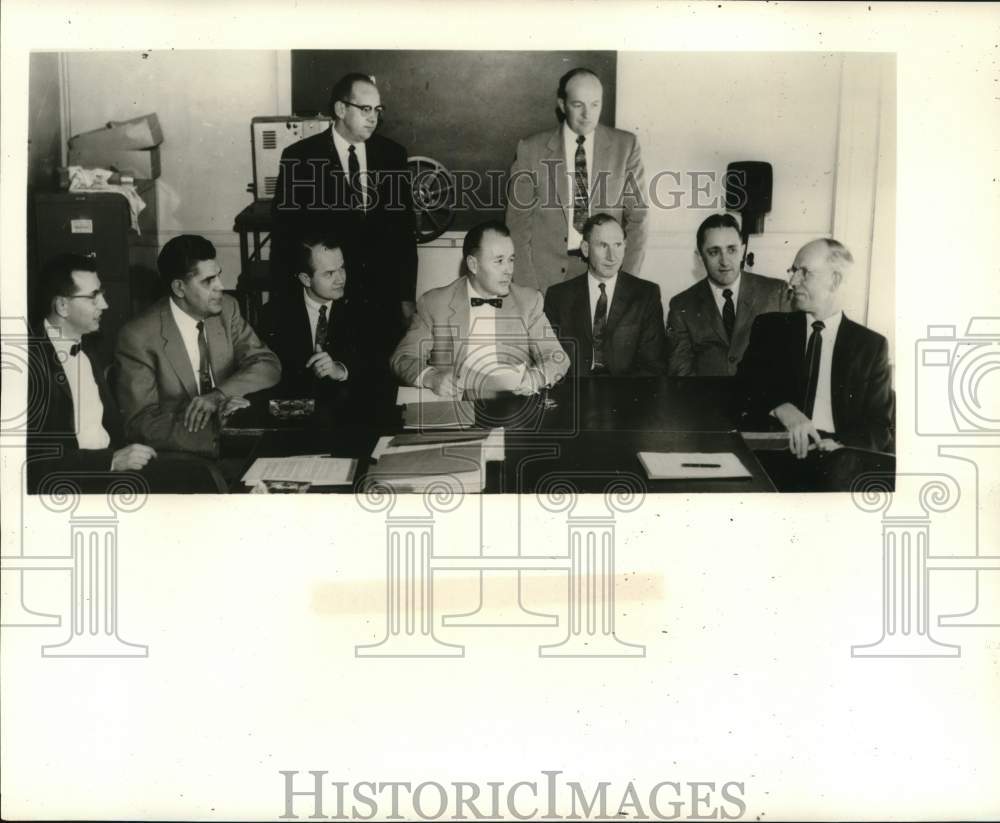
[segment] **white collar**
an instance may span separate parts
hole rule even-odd
[[[824,326],[823,332],[824,336],[829,332],[835,335],[843,318],[843,311],[839,310],[823,320]],[[818,319],[815,316],[806,312],[807,334],[811,328],[812,324]]]
[[[577,144],[578,134],[572,131],[565,121],[562,123],[563,140],[566,148],[573,147],[573,153]],[[585,136],[583,145],[589,156],[591,156],[596,130],[596,129]]]
[[[729,288],[732,292],[732,296],[735,301],[738,296],[740,288],[742,276],[742,272],[740,272],[735,280],[730,284],[726,286],[720,286],[713,281],[710,277],[706,278],[710,287],[717,296],[717,299],[724,299],[723,291]]]
[[[598,288],[601,283],[605,285],[607,291],[613,290],[616,285],[618,277],[620,272],[609,279],[598,278],[588,269],[587,275],[589,279],[591,288]]]
[[[172,315],[179,329],[190,334],[197,335],[198,331],[197,325],[200,321],[188,314],[182,309],[177,304],[173,297],[168,297]]]
[[[57,344],[61,347],[67,349],[76,344],[81,343],[81,337],[72,337],[65,334],[61,328],[50,323],[47,317],[43,320],[44,329],[49,339],[53,344]]]
[[[334,301],[332,299],[322,302],[318,302],[311,298],[307,289],[303,286],[303,295],[307,308],[311,308],[318,314],[321,307],[326,305],[327,309],[327,314],[329,315],[331,311],[331,306]]]
[[[331,129],[335,146],[340,153],[346,156],[350,146],[354,145],[357,155],[363,152],[365,144],[363,141],[359,143],[353,143],[349,141],[340,134],[335,127],[332,126]]]

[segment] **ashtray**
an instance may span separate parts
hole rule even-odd
[[[270,480],[265,479],[260,482],[264,485],[265,493],[272,494],[287,494],[306,493],[310,488],[312,484],[308,481]]]
[[[315,412],[315,399],[288,399],[284,400],[276,399],[271,399],[268,406],[270,415],[280,419],[289,419],[302,418],[310,416]]]

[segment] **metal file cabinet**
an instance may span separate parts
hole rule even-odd
[[[128,202],[123,196],[109,193],[59,192],[39,192],[34,197],[35,260],[33,270],[37,274],[48,259],[57,254],[68,252],[94,257],[109,306],[101,321],[101,347],[106,355],[110,355],[117,331],[127,320],[155,299],[158,293],[156,266],[158,247],[155,181],[139,181],[136,189],[147,205],[138,218],[140,233],[132,230]],[[29,288],[29,295],[34,297],[34,289]]]

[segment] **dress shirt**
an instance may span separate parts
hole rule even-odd
[[[466,352],[463,362],[459,364],[458,374],[464,376],[469,368],[477,371],[488,370],[495,367],[498,363],[496,339],[496,320],[497,308],[487,303],[473,307],[470,302]],[[466,278],[466,288],[469,300],[473,297],[481,297],[492,299],[494,295],[480,295],[472,285],[471,278]],[[509,297],[500,299],[512,299]]]
[[[710,287],[717,307],[721,317],[722,316],[725,303],[724,290],[729,288],[732,292],[732,299],[735,313],[738,303],[738,299],[742,274],[739,274],[732,284],[725,286],[718,286],[711,278],[707,278]]]
[[[600,295],[599,284],[604,283],[607,302],[607,316],[610,316],[612,303],[618,275],[617,274],[609,280],[605,280],[594,276],[593,273],[588,271],[588,282],[590,309],[590,321],[592,326],[594,319],[597,305]]]
[[[198,386],[201,361],[198,343],[199,331],[197,327],[198,321],[178,307],[174,299],[170,298],[169,302],[172,315],[177,326],[186,352],[192,368],[195,385]],[[215,376],[211,374],[212,383],[215,387]]]
[[[314,300],[310,297],[308,291],[304,289],[304,300],[310,325],[312,348],[315,353],[316,341],[316,334],[321,306],[326,306],[327,332],[327,338],[329,341],[332,328],[332,300],[325,301],[321,303]]]
[[[90,359],[83,350],[79,349],[76,356],[70,355],[70,349],[81,340],[62,336],[62,331],[45,320],[44,324],[45,330],[57,354],[66,376],[74,405],[77,443],[80,449],[96,450],[108,448],[110,444],[110,436],[103,426],[104,409]]]
[[[821,333],[822,343],[818,379],[812,421],[816,429],[830,433],[835,433],[832,406],[832,363],[834,347],[843,312],[839,311],[823,320],[825,326]],[[813,331],[812,324],[818,318],[806,313],[806,350],[808,346],[808,340]]]
[[[367,203],[367,171],[366,146],[365,142],[354,143],[356,156],[359,164],[361,193]],[[349,166],[349,152],[348,147],[352,144],[343,137],[333,127],[332,131],[334,146],[340,160],[345,176],[348,172]]]
[[[567,227],[567,252],[579,250],[582,239],[581,235],[574,227],[572,218],[575,187],[575,161],[578,135],[569,128],[564,122],[562,128],[565,157],[566,161],[565,168],[568,180]],[[591,191],[593,184],[594,150],[594,131],[585,137],[583,145],[586,157],[588,184],[588,213],[592,215]]]

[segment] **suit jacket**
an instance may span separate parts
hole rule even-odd
[[[394,375],[405,385],[414,386],[421,373],[428,365],[433,351],[436,363],[449,363],[456,367],[462,363],[468,338],[470,307],[465,276],[448,285],[427,291],[417,302],[417,311],[406,334],[392,355],[391,364]],[[497,311],[497,343],[502,362],[523,363],[542,370],[547,384],[553,384],[565,374],[569,367],[569,359],[556,338],[544,313],[542,297],[538,291],[512,284],[510,293]]]
[[[831,397],[836,439],[845,445],[883,451],[891,445],[894,426],[894,408],[886,338],[843,316],[834,345],[831,372]],[[807,377],[805,355],[807,339],[805,312],[761,314],[754,322],[748,346],[738,370],[745,415],[744,426],[766,426],[774,420],[768,414],[782,403],[789,402],[801,410]]]
[[[107,383],[104,363],[92,335],[84,336],[81,341],[82,350],[89,358],[103,408],[102,423],[110,438],[110,447],[103,449],[80,449],[76,435],[78,417],[67,376],[52,344],[43,330],[29,339],[28,352],[31,379],[28,385],[27,479],[29,493],[36,493],[43,478],[50,473],[110,472],[114,450],[123,446],[121,419]]]
[[[515,244],[515,282],[544,291],[550,286],[565,279],[567,259],[567,230],[572,221],[573,197],[569,185],[561,124],[557,129],[542,132],[521,140],[510,171],[506,220]],[[591,213],[607,212],[621,223],[628,237],[623,269],[639,273],[642,264],[647,230],[644,173],[639,144],[636,135],[599,124],[595,129]],[[567,167],[572,170],[572,158]]]
[[[304,365],[314,352],[311,329],[302,287],[283,298],[273,297],[264,307],[259,328],[263,342],[276,354],[281,363],[281,380],[278,387],[279,394],[289,397],[306,397],[329,394],[343,388],[345,382],[358,383],[365,371],[357,351],[357,330],[349,301],[345,299],[335,300],[331,306],[325,351],[335,360],[343,364],[349,372],[348,381],[341,382],[318,378]]]
[[[199,432],[188,432],[184,426],[184,413],[191,400],[198,395],[198,384],[169,304],[170,297],[164,297],[123,326],[118,335],[116,354],[118,402],[125,421],[125,436],[156,448],[212,455],[217,451],[218,426],[214,422]],[[275,385],[281,377],[281,366],[275,354],[260,342],[253,330],[243,319],[236,301],[225,294],[222,312],[205,320],[208,348],[217,388],[228,397],[246,395]]]
[[[787,285],[784,281],[743,271],[736,308],[736,317],[732,340],[727,338],[721,314],[716,303],[707,277],[670,299],[667,323],[668,371],[669,376],[733,376],[748,344],[751,326],[757,315],[768,312],[782,312],[790,309]]]
[[[611,376],[652,376],[664,373],[664,337],[662,304],[658,285],[621,271],[618,276],[612,301],[608,311],[604,347],[605,363]],[[577,374],[585,376],[591,371],[593,360],[593,319],[591,315],[588,273],[554,285],[546,292],[544,305],[546,315],[571,356]]]
[[[414,300],[417,270],[415,225],[406,150],[398,144],[376,133],[365,142],[367,168],[375,186],[368,189],[372,207],[363,213],[350,209],[346,188],[346,175],[333,143],[332,128],[295,143],[282,152],[272,210],[273,222],[272,249],[276,261],[287,260],[287,248],[297,232],[307,225],[327,227],[335,231],[345,244],[344,251],[348,274],[348,295],[370,304],[394,302],[397,316],[399,300]]]

